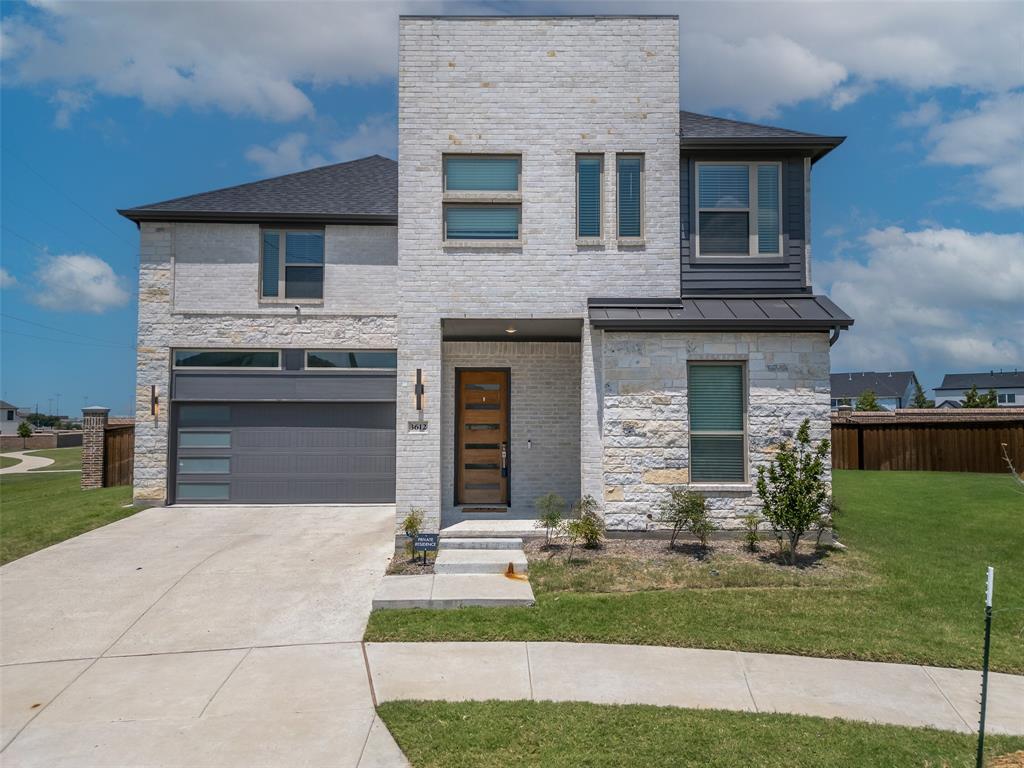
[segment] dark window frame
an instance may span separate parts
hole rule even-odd
[[[304,226],[297,227],[264,225],[260,229],[260,240],[258,289],[260,302],[322,303],[326,278],[326,227]],[[288,233],[316,233],[321,235],[323,246],[320,264],[300,263],[287,263],[287,237]],[[321,269],[320,292],[319,297],[288,297],[287,271],[289,267],[293,269]],[[268,295],[264,293],[264,283],[263,278],[265,237],[266,233],[276,233],[278,237],[278,278],[276,295]]]

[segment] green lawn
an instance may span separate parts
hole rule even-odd
[[[40,470],[29,470],[33,471],[74,470],[81,470],[81,447],[70,447],[68,448],[46,449],[36,450],[28,452],[30,455],[53,459],[55,463],[45,467]]]
[[[80,475],[76,473],[46,474],[23,473],[0,477],[0,564],[19,558],[43,548],[132,514],[136,510],[122,506],[131,502],[131,486],[125,486],[84,491],[80,490]]]
[[[862,574],[846,583],[824,586],[679,589],[616,594],[548,592],[536,585],[537,605],[532,608],[468,608],[455,611],[394,610],[373,612],[365,635],[368,641],[482,640],[552,640],[624,643],[730,649],[977,668],[981,660],[985,566],[996,566],[996,605],[1016,609],[995,614],[992,646],[992,669],[1024,674],[1024,504],[1024,499],[1007,476],[951,473],[916,473],[836,471],[834,492],[844,511],[837,526]]]
[[[22,463],[19,459],[11,457],[5,456],[0,456],[0,469],[10,467]]]
[[[555,768],[642,766],[646,768],[739,768],[847,768],[854,765],[875,768],[935,768],[974,767],[976,743],[974,736],[927,729],[909,728],[788,715],[663,708],[636,705],[614,706],[577,703],[527,702],[402,702],[383,703],[377,710],[415,768],[503,768],[528,765]],[[989,757],[1024,748],[1024,738],[987,736],[986,753]]]

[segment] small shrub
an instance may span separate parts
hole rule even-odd
[[[750,513],[743,518],[745,528],[744,539],[750,552],[756,552],[759,538],[758,533],[758,529],[762,519],[760,515],[756,513]]]
[[[402,524],[402,528],[406,536],[411,539],[421,532],[424,520],[424,510],[419,508],[412,507]]]
[[[702,494],[692,492],[684,488],[674,488],[669,491],[669,497],[658,506],[659,514],[651,519],[672,526],[672,533],[669,548],[674,548],[677,537],[684,530],[688,530],[700,539],[705,548],[707,539],[714,530],[714,525],[707,516],[706,499]]]
[[[558,535],[562,528],[564,522],[563,518],[567,506],[565,500],[559,495],[555,493],[549,493],[536,499],[534,503],[538,513],[537,527],[545,529],[545,546],[549,546],[553,537]]]
[[[576,545],[581,542],[587,548],[595,548],[603,541],[605,533],[605,522],[598,512],[598,503],[592,496],[588,495],[578,501],[573,507],[574,519],[570,519],[565,525],[566,535],[570,542],[570,551],[567,559],[570,563]]]
[[[787,442],[783,444],[768,467],[758,466],[757,490],[763,502],[763,514],[770,524],[782,550],[784,537],[788,542],[788,560],[791,565],[796,565],[797,547],[802,536],[816,525],[820,525],[829,499],[829,490],[824,478],[826,458],[830,450],[829,440],[823,439],[816,447],[811,444],[809,419],[804,419],[796,433],[795,443]]]

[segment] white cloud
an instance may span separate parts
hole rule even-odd
[[[4,268],[0,268],[0,289],[12,287],[17,284],[17,279]]]
[[[137,97],[149,106],[164,109],[187,106],[285,121],[314,113],[309,88],[396,77],[397,14],[406,8],[416,13],[508,11],[507,5],[434,2],[267,3],[247,2],[191,3],[80,3],[55,0],[38,5],[33,14],[16,11],[4,18],[2,51],[7,82],[63,88],[84,87],[100,94]],[[681,30],[681,94],[685,108],[697,110],[736,109],[754,118],[769,116],[784,106],[808,99],[822,99],[839,108],[856,100],[875,83],[886,82],[912,90],[952,87],[983,93],[1001,93],[1024,84],[1020,55],[1020,5],[1011,2],[929,3],[687,3],[641,2],[584,3],[564,2],[549,8],[557,12],[679,12]]]
[[[60,129],[66,129],[70,127],[73,116],[78,112],[86,108],[91,103],[91,96],[88,92],[61,88],[55,92],[50,101],[56,108],[54,119],[54,126]]]
[[[246,159],[255,164],[267,175],[274,176],[322,165],[326,162],[323,156],[317,153],[307,151],[309,139],[305,133],[297,132],[286,136],[271,147],[256,145],[250,146],[245,153]]]
[[[1013,92],[981,100],[975,109],[959,113],[931,126],[924,137],[930,148],[927,161],[937,164],[978,168],[979,197],[984,204],[994,208],[1024,208],[1024,92]]]
[[[836,370],[891,370],[916,364],[941,366],[950,370],[1020,365],[1024,356],[1024,261],[1010,255],[1024,253],[1024,234],[973,233],[958,229],[934,228],[912,231],[894,227],[870,230],[853,249],[857,256],[817,263],[816,276],[835,302],[855,318],[855,324],[832,351]]]
[[[309,136],[302,132],[288,134],[270,147],[255,145],[248,148],[245,154],[246,159],[255,164],[267,175],[277,175],[309,168],[331,162],[340,162],[376,154],[395,157],[397,144],[397,123],[393,114],[378,114],[369,116],[347,137],[331,142],[323,152],[312,150]]]
[[[941,107],[936,99],[930,99],[921,103],[914,109],[900,114],[897,119],[898,124],[904,127],[926,127],[931,126],[937,122],[941,114]]]
[[[45,257],[34,275],[35,289],[30,297],[36,304],[47,309],[58,311],[83,311],[98,314],[127,303],[130,297],[128,293],[122,286],[122,281],[107,262],[96,256],[87,254],[63,254]]]

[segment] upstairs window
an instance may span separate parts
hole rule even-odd
[[[519,241],[521,234],[521,156],[471,155],[446,155],[443,159],[443,236],[445,241]]]
[[[323,299],[324,262],[324,230],[274,229],[263,229],[262,233],[261,256],[261,297],[272,299]]]
[[[643,237],[643,156],[634,154],[619,154],[616,159],[618,219],[618,239],[639,239]]]
[[[780,256],[782,248],[781,227],[781,165],[777,163],[697,163],[697,252],[699,256],[719,257]]]
[[[175,368],[241,368],[280,369],[280,352],[276,350],[215,350],[179,349],[174,351],[173,364]]]
[[[745,482],[747,478],[744,377],[742,363],[692,363],[688,369],[688,403],[690,434],[690,481],[694,483],[728,483]]]
[[[599,239],[602,235],[602,208],[603,162],[602,156],[580,154],[576,159],[577,201],[577,238],[582,239],[594,238]]]

